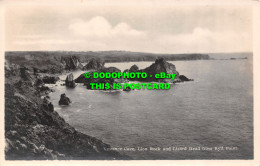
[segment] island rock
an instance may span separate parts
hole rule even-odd
[[[66,77],[65,84],[66,86],[70,88],[75,88],[76,86],[74,79],[74,77],[72,73],[71,73]]]
[[[61,94],[59,102],[59,105],[69,105],[71,102],[71,100],[67,97],[65,93],[64,93],[62,94]]]

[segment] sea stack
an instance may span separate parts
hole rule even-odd
[[[67,77],[65,81],[65,85],[70,88],[72,88],[76,87],[75,80],[74,82],[74,77],[72,73],[70,73]]]
[[[61,94],[59,102],[59,105],[69,105],[71,102],[71,100],[67,97],[65,93],[64,93],[62,94]]]

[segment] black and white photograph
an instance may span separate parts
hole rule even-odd
[[[254,11],[252,5],[244,4],[240,5],[184,4],[154,1],[115,1],[98,3],[94,0],[81,0],[68,3],[34,3],[29,0],[6,3],[4,10],[4,76],[4,99],[1,104],[4,108],[4,144],[3,148],[5,161],[74,160],[175,160],[254,160],[254,103],[254,86],[253,63],[255,57],[253,39]]]

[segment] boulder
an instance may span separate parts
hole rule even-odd
[[[46,75],[42,77],[42,81],[46,84],[55,84],[59,79],[60,78],[56,76]]]
[[[124,91],[128,91],[126,92],[131,91],[131,88],[129,87],[127,87],[122,90]]]
[[[71,102],[71,100],[67,97],[65,93],[64,93],[62,94],[61,94],[59,102],[59,105],[69,105]]]
[[[65,85],[70,88],[72,88],[76,87],[75,80],[74,82],[74,77],[72,73],[70,73],[67,77],[65,81]]]
[[[99,70],[103,68],[105,63],[99,59],[94,59],[94,58],[90,60],[82,69],[83,70]]]

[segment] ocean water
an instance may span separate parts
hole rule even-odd
[[[55,109],[66,121],[78,130],[91,136],[98,138],[116,148],[123,148],[117,150],[121,153],[127,154],[135,159],[253,159],[253,89],[252,60],[246,60],[201,61],[173,61],[179,73],[196,80],[192,82],[179,83],[172,85],[170,90],[136,90],[128,92],[123,91],[111,92],[97,91],[87,90],[83,85],[79,85],[74,89],[68,89],[64,86],[60,86],[60,82],[52,88],[56,91],[50,94],[51,100],[54,105]],[[153,62],[130,62],[128,63],[114,63],[106,64],[106,66],[114,66],[122,70],[129,68],[134,64],[142,68],[149,66]],[[71,106],[59,106],[58,102],[62,93],[65,93],[72,101]],[[73,75],[78,76],[83,71],[76,71]],[[61,75],[60,78],[65,79],[66,75]]]

